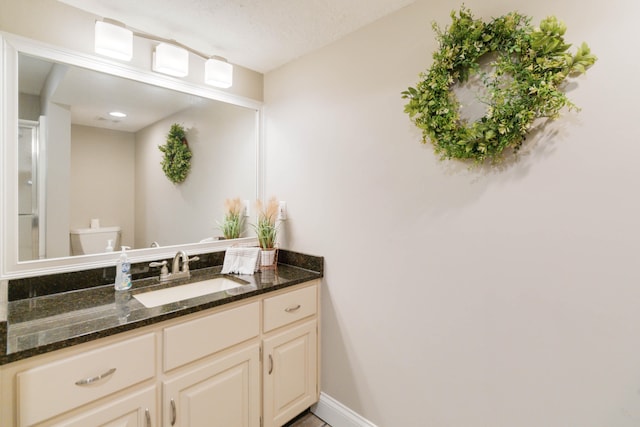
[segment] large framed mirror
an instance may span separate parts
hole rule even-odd
[[[220,241],[218,223],[224,216],[224,201],[232,197],[252,202],[261,197],[260,156],[261,103],[213,89],[85,54],[72,52],[9,34],[1,34],[2,40],[2,177],[2,277],[17,277],[106,265],[114,261],[120,246],[131,246],[130,256],[134,262],[172,256],[180,248],[192,253],[217,250],[238,242]],[[190,174],[182,184],[174,184],[165,177],[161,167],[162,153],[157,147],[165,143],[169,130],[175,122],[187,130],[187,141],[193,154]],[[126,117],[111,117],[110,112],[126,113]],[[251,243],[253,237],[243,237],[241,243]]]

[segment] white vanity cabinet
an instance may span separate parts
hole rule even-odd
[[[318,401],[316,360],[317,362],[317,324],[314,320],[274,335],[264,340],[264,352],[265,356],[264,371],[264,411],[265,427],[281,426]]]
[[[172,376],[162,383],[163,425],[169,427],[260,427],[260,403],[259,358],[260,348],[258,344],[239,349],[224,357],[218,357],[202,363],[183,373]]]
[[[79,345],[29,358],[0,367],[0,426],[6,427],[25,426],[65,426],[69,427],[94,426],[144,427],[157,425],[157,389],[156,385],[157,365],[157,335],[147,327],[133,332]]]
[[[162,383],[162,425],[168,427],[259,427],[260,423],[260,314],[260,302],[257,301],[164,328],[163,333],[165,374]]]
[[[263,350],[264,354],[263,373],[263,411],[265,427],[279,427],[318,401],[319,392],[318,387],[318,286],[311,286],[268,298],[264,302],[264,327]]]
[[[51,424],[56,427],[86,427],[90,426],[111,427],[151,427],[157,425],[156,418],[156,388],[152,386],[139,391],[128,394],[122,397],[111,399],[94,409],[86,410],[79,415]]]
[[[318,339],[319,281],[315,280],[218,307],[16,362],[0,367],[0,427],[48,426],[65,427],[103,426],[109,427],[279,427],[316,402],[319,395]]]

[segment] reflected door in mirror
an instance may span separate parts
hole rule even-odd
[[[26,120],[20,120],[19,128],[18,167],[18,216],[19,260],[24,261],[37,259],[41,258],[40,245],[41,239],[39,226],[41,217],[39,206],[39,200],[38,183],[41,172],[40,155],[39,122]]]

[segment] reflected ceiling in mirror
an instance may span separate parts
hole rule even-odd
[[[129,132],[135,132],[177,112],[195,105],[210,101],[201,97],[135,81],[79,67],[62,64],[31,56],[19,54],[19,93],[40,97],[44,89],[48,91],[49,101],[71,107],[71,124],[104,128]],[[120,111],[128,115],[125,119],[109,116],[112,111]]]
[[[19,57],[19,114],[20,124],[18,190],[18,235],[19,261],[58,258],[104,252],[108,246],[107,238],[114,236],[95,232],[103,228],[120,229],[113,246],[125,245],[137,249],[197,243],[221,235],[216,224],[224,218],[224,199],[236,197],[252,201],[258,197],[258,110],[248,108],[21,53]],[[190,174],[182,184],[174,185],[164,176],[160,163],[163,155],[157,147],[163,145],[172,123],[179,123],[187,130],[187,141],[193,154]],[[85,245],[69,244],[79,236],[84,237]],[[111,117],[112,112],[124,113],[126,117]]]

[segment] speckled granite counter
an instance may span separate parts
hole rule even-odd
[[[151,308],[147,308],[132,296],[138,293],[194,282],[220,276],[221,266],[207,267],[193,270],[190,279],[161,284],[157,276],[134,280],[134,287],[130,291],[116,292],[111,284],[89,287],[36,297],[12,300],[7,303],[6,312],[7,321],[0,329],[2,340],[0,344],[0,365],[81,343],[86,342],[243,299],[319,278],[323,276],[323,258],[280,250],[278,269],[249,275],[226,275],[234,280],[242,281],[243,286],[229,290]]]

